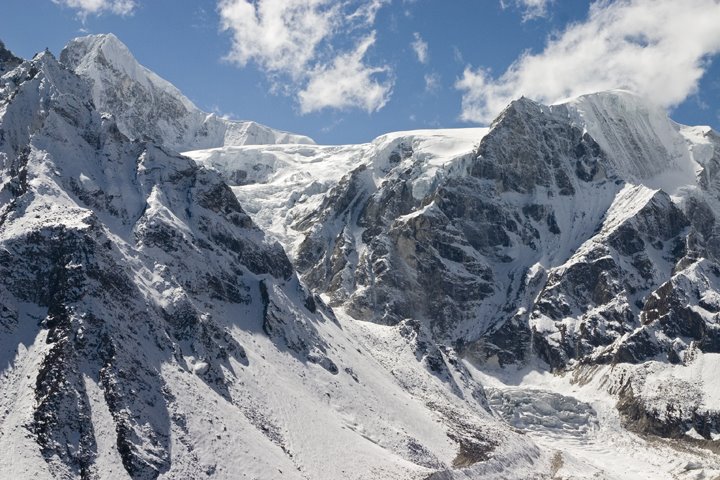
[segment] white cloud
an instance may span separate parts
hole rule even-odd
[[[373,112],[385,105],[392,89],[392,82],[378,80],[379,74],[387,72],[387,67],[367,65],[365,56],[376,40],[372,28],[379,10],[390,0],[219,0],[219,10],[223,30],[231,32],[233,42],[227,59],[243,68],[251,61],[267,74],[274,91],[297,96],[301,111],[307,113],[325,108],[344,109],[354,107]],[[360,45],[352,50],[338,46],[347,44]],[[322,95],[319,88],[330,88],[331,94]]]
[[[549,5],[555,1],[553,0],[500,0],[501,7],[505,9],[512,5],[521,10],[523,15],[523,21],[526,21],[547,16]]]
[[[568,26],[561,34],[549,39],[543,51],[536,54],[524,53],[498,78],[494,78],[488,70],[468,67],[455,86],[463,92],[461,119],[488,124],[510,101],[523,95],[545,103],[551,103],[586,93],[616,88],[625,88],[641,94],[668,108],[675,106],[695,92],[711,57],[720,52],[720,2],[716,0],[598,0],[591,7],[586,21]]]
[[[428,61],[428,43],[424,41],[419,33],[415,31],[414,36],[414,40],[411,44],[411,46],[416,55],[419,62],[425,65]]]
[[[435,73],[429,73],[424,76],[425,84],[425,91],[428,93],[436,93],[441,87],[441,78],[439,74]]]
[[[237,120],[241,117],[232,112],[227,112],[221,109],[219,105],[214,104],[210,109],[212,113],[221,118],[227,120]]]
[[[104,13],[110,13],[123,16],[131,15],[137,6],[136,0],[51,0],[56,4],[61,5],[78,10],[78,14],[84,19],[89,15],[98,15]]]
[[[338,27],[338,6],[329,0],[259,0],[256,4],[243,0],[226,0],[219,3],[223,29],[232,31],[234,40],[228,59],[242,66],[251,61],[257,62],[260,67],[271,72],[286,72],[294,76],[301,75],[308,63],[315,58],[318,45]]]
[[[312,72],[307,86],[298,95],[302,114],[329,108],[341,109],[354,108],[360,108],[370,113],[380,110],[388,101],[392,90],[392,80],[381,81],[376,78],[378,74],[388,73],[388,69],[384,67],[368,67],[361,62],[367,51],[376,42],[374,33],[363,40],[354,51],[336,57],[330,65],[322,67]]]
[[[465,63],[464,57],[460,49],[455,45],[452,46],[454,60],[458,63],[463,64]]]
[[[360,6],[353,12],[348,15],[346,20],[352,21],[358,19],[364,22],[365,26],[370,26],[374,24],[377,14],[380,9],[392,0],[360,0]],[[351,2],[346,2],[347,4],[351,4]]]

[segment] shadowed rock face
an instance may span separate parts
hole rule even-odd
[[[361,167],[349,175],[330,193],[314,218],[304,220],[295,226],[300,230],[309,230],[311,225],[332,220],[343,225],[337,238],[328,238],[328,229],[315,229],[307,235],[299,251],[297,265],[312,286],[328,293],[337,305],[344,304],[352,314],[362,319],[393,324],[404,318],[423,318],[442,341],[468,340],[466,329],[474,330],[476,336],[490,324],[499,324],[509,317],[511,307],[498,298],[504,296],[517,297],[522,273],[528,267],[516,258],[518,248],[539,258],[542,248],[541,237],[557,237],[562,231],[551,202],[526,204],[515,200],[514,196],[532,196],[541,190],[546,198],[569,196],[581,185],[602,177],[602,153],[595,142],[563,117],[524,99],[512,104],[481,143],[478,150],[457,173],[443,180],[423,198],[414,198],[411,183],[423,167],[419,159],[414,161],[412,148],[402,149],[394,156],[405,161],[389,170],[378,189],[368,180],[370,173]],[[499,276],[492,266],[497,264],[505,271]],[[485,318],[477,318],[481,310]]]
[[[27,429],[56,477],[95,478],[101,448],[93,408],[99,402],[107,412],[116,454],[131,478],[152,479],[172,471],[174,458],[193,458],[186,413],[176,406],[181,393],[167,381],[167,368],[194,375],[290,457],[283,426],[235,394],[234,385],[241,382],[234,369],[250,365],[253,353],[232,334],[241,328],[270,338],[283,354],[321,368],[329,391],[347,374],[353,385],[362,383],[352,368],[341,365],[315,323],[335,319],[325,300],[360,320],[390,325],[400,344],[444,390],[481,410],[493,408],[508,417],[534,409],[532,402],[498,393],[487,398],[460,359],[519,366],[536,356],[556,371],[601,364],[640,364],[651,359],[673,364],[689,363],[697,352],[720,352],[720,243],[716,217],[719,203],[720,139],[711,131],[705,138],[715,150],[698,163],[698,182],[666,191],[641,169],[658,154],[658,165],[668,168],[681,156],[637,132],[620,111],[593,109],[599,124],[587,126],[573,104],[547,107],[523,98],[510,104],[471,154],[452,158],[429,182],[423,176],[430,167],[424,152],[411,142],[399,142],[391,152],[352,167],[311,213],[293,220],[299,246],[292,265],[281,246],[259,230],[220,176],[155,143],[168,133],[152,128],[188,113],[182,100],[165,90],[152,114],[126,126],[94,108],[93,85],[45,53],[23,63],[0,45],[0,67],[12,72],[3,77],[0,140],[0,329],[2,341],[12,347],[2,359],[3,369],[20,345],[37,348]],[[639,393],[643,379],[635,375],[617,390],[619,409],[630,429],[678,438],[691,428],[708,440],[720,428],[717,412],[696,402],[675,411],[660,411]],[[458,455],[446,465],[422,444],[410,439],[403,454],[422,467],[463,469],[490,460],[499,443],[474,416],[422,397],[448,424],[447,437],[457,445]],[[536,396],[571,420],[570,425],[594,421],[592,408],[559,395]],[[147,102],[155,96],[133,83],[105,97],[107,109],[126,113],[125,95]],[[423,390],[426,385],[411,377],[403,387]],[[168,144],[181,145],[186,124],[171,127],[182,134]],[[93,60],[114,72],[110,60],[100,55]],[[177,436],[188,452],[172,453]],[[236,185],[245,183],[247,172],[234,179]],[[312,293],[298,281],[297,270]],[[151,139],[138,139],[146,129]]]
[[[578,186],[601,176],[602,153],[594,142],[562,117],[524,98],[510,106],[471,158],[461,159],[456,173],[445,178],[423,198],[414,198],[412,183],[424,166],[420,157],[414,160],[412,148],[406,147],[390,154],[389,167],[379,188],[370,180],[372,173],[361,167],[344,178],[327,197],[316,215],[297,223],[296,229],[309,231],[297,255],[297,265],[310,285],[329,294],[336,305],[344,304],[353,315],[361,319],[393,324],[404,318],[422,318],[442,341],[468,340],[467,329],[477,335],[490,324],[497,324],[509,317],[510,307],[498,298],[505,296],[517,297],[522,271],[528,267],[516,258],[518,249],[540,257],[543,237],[557,237],[561,232],[553,206],[548,203],[523,204],[512,196],[534,196],[540,189],[546,197],[571,196]],[[310,227],[331,222],[338,228]],[[494,271],[493,264],[511,273]]]
[[[314,216],[295,225],[305,235],[295,262],[309,284],[359,320],[403,325],[407,318],[420,323],[432,341],[475,363],[495,362],[505,366],[522,364],[536,356],[556,371],[607,364],[642,364],[651,360],[680,365],[692,363],[698,352],[720,353],[720,282],[718,212],[720,141],[715,131],[704,132],[702,156],[688,157],[691,150],[676,125],[640,105],[612,111],[605,106],[633,100],[620,93],[620,100],[601,98],[604,108],[590,108],[600,125],[585,129],[572,104],[546,107],[523,98],[507,107],[471,156],[451,161],[447,173],[421,199],[413,196],[413,182],[422,166],[422,151],[403,148],[385,173],[361,165],[335,186]],[[708,440],[717,429],[717,410],[685,406],[673,416],[660,415],[628,387],[620,392],[618,407],[630,429],[662,436],[679,437],[692,429]],[[681,189],[657,178],[667,171],[688,181]],[[643,129],[634,130],[633,121],[622,116],[638,109]],[[658,162],[644,177],[643,172],[648,161]],[[684,403],[669,399],[668,408]],[[603,140],[593,138],[592,132],[601,132]]]
[[[552,319],[554,327],[544,327],[545,334],[535,334],[537,348],[554,368],[562,368],[571,360],[582,360],[593,355],[641,325],[639,313],[645,300],[651,301],[654,297],[653,290],[658,288],[680,257],[677,248],[681,234],[688,225],[686,217],[662,191],[653,195],[639,211],[611,231],[602,231],[585,245],[584,249],[569,260],[566,267],[552,272],[536,303],[530,318],[539,324]],[[642,352],[636,351],[638,361],[655,355],[655,350]],[[603,362],[612,360],[605,354],[595,360]]]

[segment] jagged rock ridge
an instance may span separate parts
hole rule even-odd
[[[117,451],[128,474],[134,478],[154,478],[170,469],[172,406],[175,394],[161,374],[161,365],[167,361],[186,371],[195,371],[211,390],[232,402],[227,370],[232,360],[247,366],[247,353],[234,337],[219,305],[234,305],[249,327],[292,320],[289,325],[275,325],[273,337],[302,358],[332,365],[310,323],[324,320],[317,306],[292,313],[283,308],[277,295],[288,295],[301,303],[312,297],[301,289],[282,247],[266,238],[239,205],[234,195],[214,172],[199,168],[190,160],[146,142],[131,142],[119,131],[112,118],[96,113],[84,81],[63,67],[47,52],[4,76],[2,162],[4,169],[0,218],[3,329],[6,341],[21,335],[39,348],[39,372],[35,381],[33,416],[26,427],[36,439],[54,477],[78,475],[86,479],[104,475],[95,468],[98,447],[86,383],[96,381],[115,427]],[[260,314],[261,300],[274,316]]]

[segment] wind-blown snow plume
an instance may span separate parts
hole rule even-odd
[[[512,99],[524,95],[545,103],[552,103],[570,97],[607,89],[624,88],[643,94],[664,107],[673,107],[697,91],[699,81],[705,72],[709,58],[720,52],[720,3],[716,0],[690,0],[679,2],[668,0],[624,0],[613,2],[601,0],[592,4],[587,21],[571,25],[556,37],[550,38],[542,52],[522,54],[501,76],[494,78],[487,69],[467,67],[456,86],[463,94],[461,119],[488,124]]]
[[[226,59],[242,67],[253,61],[267,74],[276,91],[297,96],[302,114],[328,108],[360,108],[371,112],[381,109],[390,97],[393,83],[387,66],[369,66],[365,60],[366,53],[375,42],[375,35],[371,28],[379,9],[386,5],[388,0],[366,0],[347,2],[337,2],[329,0],[223,0],[218,4],[223,29],[232,33],[233,45]],[[354,43],[358,45],[354,50],[338,49],[336,41]],[[337,94],[327,96],[321,87],[332,84]],[[343,81],[337,84],[339,77]]]

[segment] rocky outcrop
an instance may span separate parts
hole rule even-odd
[[[537,356],[557,372],[579,365],[638,363],[661,359],[669,363],[685,363],[694,349],[707,353],[717,352],[716,305],[717,237],[715,172],[718,142],[713,131],[687,132],[676,126],[661,112],[625,92],[609,92],[548,108],[524,98],[512,103],[494,123],[472,155],[448,159],[433,186],[418,197],[416,180],[426,168],[422,148],[405,148],[381,161],[373,157],[345,177],[326,195],[315,212],[293,225],[303,236],[294,261],[312,287],[324,293],[357,319],[393,325],[412,319],[431,331],[432,341],[480,365],[490,361],[503,365],[522,364]],[[637,126],[630,125],[627,115],[637,116]]]
[[[644,187],[630,187],[620,192],[611,208],[599,233],[587,242],[562,266],[551,271],[547,282],[535,303],[531,318],[534,325],[536,348],[553,367],[562,368],[571,360],[579,360],[593,357],[597,361],[612,361],[606,356],[593,355],[641,325],[640,312],[644,304],[653,302],[655,291],[670,274],[682,253],[681,234],[688,225],[686,217],[664,192],[647,191]],[[636,362],[656,355],[656,351],[650,350],[645,352],[637,351]],[[630,216],[625,212],[628,208],[635,208]]]
[[[715,155],[710,152],[696,184],[691,182],[680,203],[659,187],[658,168],[644,168],[654,155],[658,164],[682,176],[692,168],[691,148],[663,113],[624,92],[601,94],[550,108],[524,98],[512,103],[498,118],[472,155],[449,159],[434,187],[418,197],[415,181],[426,167],[421,150],[399,146],[382,161],[372,158],[342,179],[324,198],[317,210],[293,225],[304,236],[294,261],[308,282],[359,319],[393,325],[406,318],[420,319],[430,327],[437,342],[459,349],[480,363],[495,357],[502,364],[521,362],[536,354],[556,370],[575,363],[639,362],[669,350],[668,340],[646,337],[656,302],[677,310],[672,320],[665,314],[664,336],[688,335],[699,340],[707,322],[682,311],[681,300],[670,303],[663,285],[698,258],[714,257],[715,227],[710,181]],[[622,117],[632,111],[644,127],[633,130]]]
[[[421,198],[416,198],[414,183],[424,168],[421,151],[416,158],[410,147],[384,161],[388,168],[379,187],[368,180],[374,174],[362,166],[340,182],[325,199],[317,213],[294,226],[307,233],[295,261],[312,287],[324,290],[358,318],[392,324],[404,318],[425,319],[441,342],[477,340],[486,331],[498,332],[530,296],[522,282],[531,258],[541,259],[547,246],[554,246],[573,234],[574,218],[567,219],[566,211],[557,211],[557,204],[584,187],[588,196],[608,188],[603,169],[603,153],[591,138],[569,123],[565,117],[524,98],[510,105],[471,157],[460,157],[445,167],[449,173]],[[500,332],[497,339],[486,341],[483,349],[490,355],[502,354]],[[506,361],[520,360],[526,355],[519,350]],[[325,232],[340,232],[335,237]]]
[[[49,475],[61,478],[100,478],[107,464],[120,465],[131,478],[232,476],[222,469],[242,458],[261,471],[291,478],[344,478],[381,457],[383,478],[451,478],[503,473],[508,457],[532,470],[553,462],[528,438],[520,438],[506,423],[527,431],[553,426],[581,437],[597,420],[592,406],[551,391],[485,391],[471,368],[545,365],[555,372],[619,371],[607,384],[628,429],[673,438],[691,438],[714,449],[719,427],[708,372],[720,347],[720,233],[718,229],[720,136],[710,130],[677,126],[657,110],[627,92],[606,92],[548,107],[524,98],[514,101],[486,131],[396,133],[359,146],[237,147],[196,153],[199,164],[173,150],[239,143],[305,141],[273,131],[258,134],[201,113],[172,86],[137,64],[114,36],[75,39],[57,61],[47,51],[24,63],[0,46],[0,51],[0,227],[0,403],[14,408],[0,409],[0,445],[18,445],[39,457]],[[320,455],[341,455],[337,442],[354,447],[354,455],[318,466]]]

